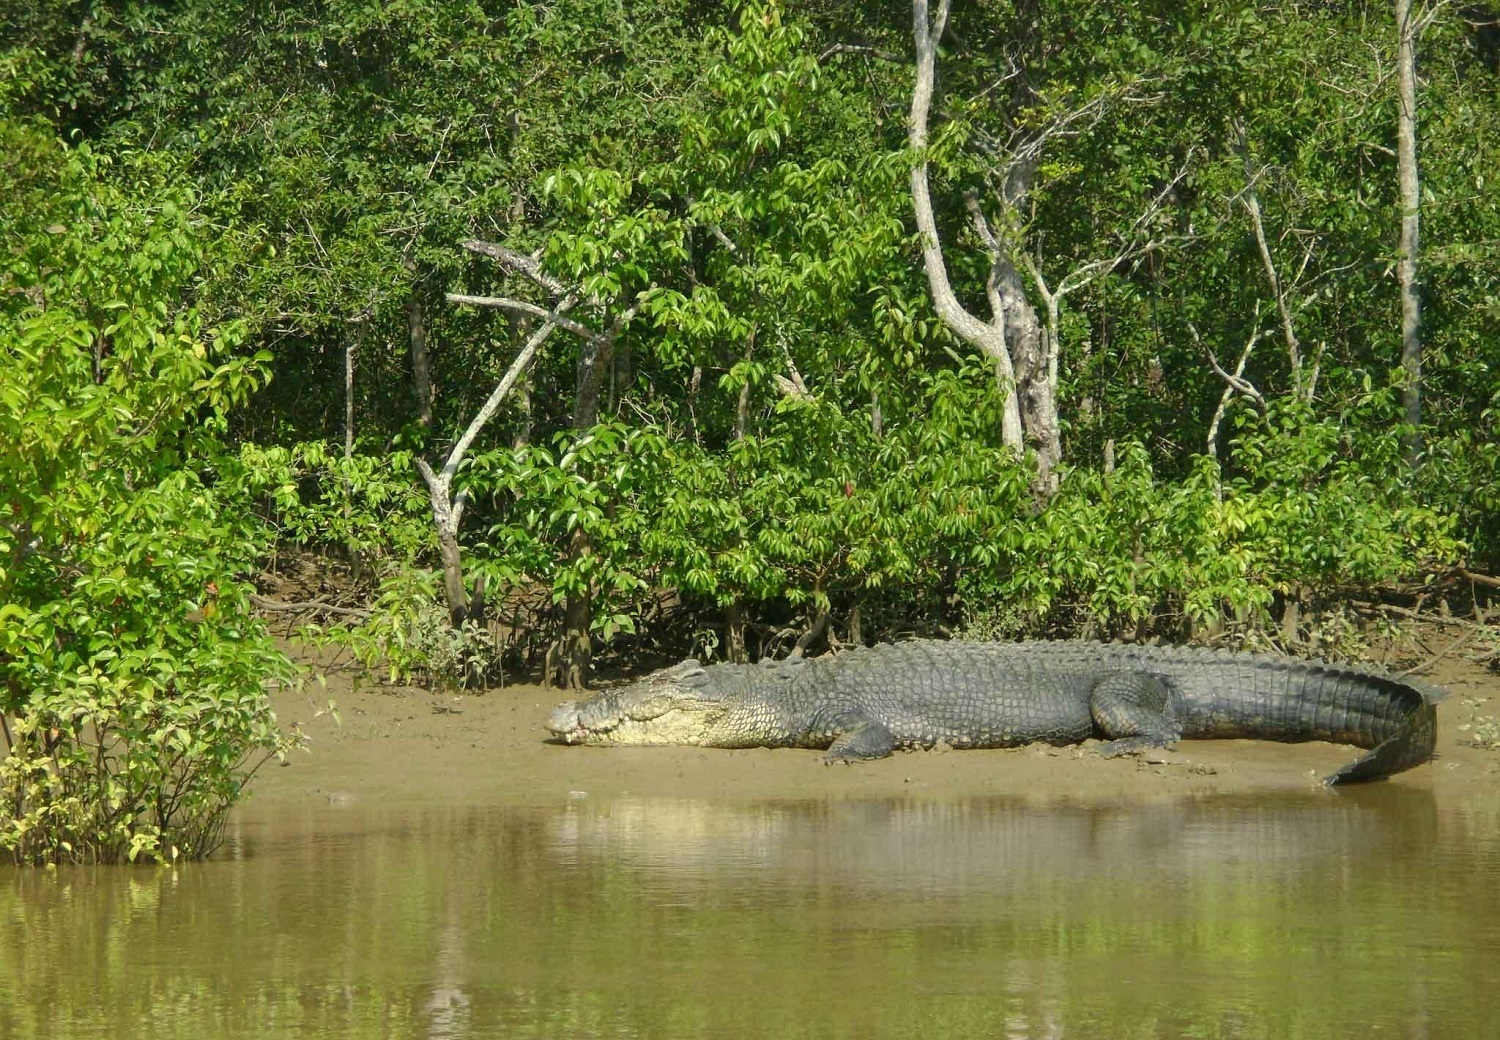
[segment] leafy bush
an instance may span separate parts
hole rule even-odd
[[[1196,628],[1223,623],[1265,627],[1277,596],[1323,598],[1351,588],[1368,588],[1414,580],[1451,565],[1462,549],[1454,535],[1454,520],[1430,509],[1385,499],[1365,474],[1342,466],[1309,488],[1276,484],[1255,488],[1244,482],[1222,484],[1214,461],[1200,457],[1187,480],[1175,485],[1157,481],[1141,448],[1132,445],[1113,474],[1072,470],[1047,508],[1021,528],[1015,551],[965,575],[964,596],[973,620],[992,632],[1012,635],[1085,631],[1111,636],[1142,629],[1179,634],[1184,623]],[[985,604],[1005,603],[1003,612]]]
[[[316,643],[346,647],[363,667],[383,673],[388,683],[455,687],[467,684],[472,677],[484,677],[498,662],[499,653],[485,628],[468,618],[458,629],[453,627],[446,607],[440,602],[440,574],[433,571],[411,566],[391,568],[368,606],[368,617],[358,621],[342,622],[324,628],[308,625],[301,630],[302,637]]]
[[[113,188],[102,165],[85,148],[69,151],[44,147],[53,181],[46,203],[6,229],[9,263],[0,292],[12,302],[0,315],[0,717],[9,754],[0,766],[0,848],[20,862],[205,856],[217,845],[224,815],[261,759],[288,749],[267,703],[265,683],[292,679],[291,670],[250,612],[245,574],[261,548],[258,525],[225,505],[217,441],[227,410],[259,385],[267,356],[233,358],[234,328],[208,329],[184,296],[199,259],[187,210],[192,201],[140,166],[128,170],[143,198]]]
[[[378,572],[387,564],[410,565],[430,550],[432,542],[430,506],[414,479],[413,458],[408,450],[379,456],[356,453],[347,457],[324,441],[308,441],[285,447],[242,443],[237,457],[241,470],[238,482],[249,497],[245,505],[268,522],[277,542],[316,550],[340,550]]]
[[[862,634],[888,635],[945,620],[962,622],[975,636],[1185,634],[1228,626],[1247,636],[1270,628],[1277,602],[1335,598],[1342,592],[1412,581],[1449,566],[1461,554],[1453,518],[1414,501],[1401,483],[1377,480],[1338,448],[1335,428],[1293,417],[1274,429],[1245,429],[1236,442],[1241,472],[1227,481],[1211,458],[1198,458],[1181,481],[1161,481],[1140,445],[1125,445],[1115,471],[1066,471],[1058,495],[1041,504],[1033,497],[1030,468],[994,443],[994,402],[985,371],[962,369],[926,377],[917,419],[872,435],[866,416],[846,416],[826,402],[798,401],[784,406],[764,436],[742,436],[718,450],[649,422],[633,428],[608,422],[583,435],[559,434],[551,448],[498,449],[475,457],[464,472],[489,529],[469,542],[470,572],[486,572],[494,590],[539,585],[559,604],[570,591],[587,588],[594,601],[594,629],[603,640],[638,629],[649,589],[674,589],[699,635],[727,624],[726,610],[779,625],[800,612],[863,613]],[[396,675],[443,674],[438,661],[462,658],[451,642],[494,655],[478,631],[437,637],[436,579],[417,572],[387,579],[372,621],[347,631],[362,658],[381,661]],[[566,550],[577,532],[588,535],[592,551],[577,559]]]

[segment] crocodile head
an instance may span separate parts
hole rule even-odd
[[[702,745],[715,738],[727,710],[726,698],[734,691],[713,679],[698,661],[688,660],[655,672],[630,685],[600,693],[586,699],[559,705],[547,721],[547,729],[562,743],[597,745]]]

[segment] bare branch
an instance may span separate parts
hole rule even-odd
[[[899,63],[904,60],[901,56],[872,46],[844,44],[835,44],[824,50],[817,58],[819,65],[835,55],[852,54],[857,54],[876,58],[880,60]]]
[[[294,612],[299,611],[334,614],[359,618],[366,618],[370,616],[370,611],[362,609],[345,607],[318,600],[299,602],[280,602],[255,594],[250,594],[248,598],[254,606],[262,610],[284,612]]]
[[[736,245],[723,231],[718,224],[710,225],[710,233],[732,254],[739,255],[739,249]]]
[[[1213,353],[1203,341],[1194,323],[1189,322],[1187,327],[1195,342],[1203,351],[1211,367],[1226,385],[1211,421],[1206,439],[1208,455],[1217,458],[1218,433],[1232,395],[1237,393],[1252,400],[1263,416],[1267,413],[1267,405],[1263,397],[1253,384],[1243,378],[1243,373],[1254,347],[1261,337],[1262,333],[1259,327],[1259,304],[1257,304],[1255,328],[1242,351],[1233,375],[1224,370]]]
[[[1450,6],[1451,0],[1435,0],[1431,7],[1417,16],[1413,21],[1412,36],[1420,36],[1433,23],[1445,7]],[[1466,24],[1473,24],[1465,18]]]
[[[460,246],[467,251],[494,259],[524,275],[540,286],[558,296],[567,295],[570,291],[568,287],[544,271],[540,262],[540,251],[530,255],[522,254],[499,244],[477,240],[464,240]]]
[[[1247,184],[1242,200],[1251,219],[1254,234],[1280,321],[1288,355],[1294,389],[1300,397],[1303,392],[1303,376],[1300,346],[1295,333],[1285,292],[1276,269],[1265,232],[1257,194],[1254,185],[1259,175],[1254,169],[1243,122],[1235,123]]]
[[[774,374],[772,378],[781,392],[785,395],[796,399],[810,401],[814,398],[789,352],[786,357],[788,376]]]
[[[450,303],[503,309],[535,316],[551,323],[583,339],[593,340],[599,337],[600,333],[562,314],[528,302],[506,297],[475,296],[455,293],[446,293],[446,298]]]
[[[452,521],[455,532],[460,525],[462,517],[467,505],[471,499],[469,488],[461,488],[454,497],[452,508]]]
[[[451,451],[440,475],[434,475],[425,461],[419,457],[416,461],[417,468],[431,488],[439,478],[443,483],[444,491],[451,482],[464,455],[480,432],[529,366],[537,351],[557,326],[548,320],[528,340],[496,387]],[[558,308],[559,314],[577,303],[576,296],[569,296]]]
[[[992,262],[986,278],[986,295],[992,314],[1003,320],[1004,310],[1004,302],[1000,291],[1003,257],[999,243],[991,229],[975,193],[971,191],[964,194],[964,199],[977,235],[985,245],[991,256]]]
[[[989,225],[978,200],[977,193],[970,191],[966,191],[963,197],[975,230],[991,255],[997,257],[1002,253],[997,239]]]
[[[788,377],[776,373],[771,376],[779,391],[785,396],[796,400],[811,401],[812,396],[805,387]]]
[[[1247,341],[1245,348],[1233,374],[1226,372],[1218,362],[1211,351],[1204,351],[1214,372],[1227,383],[1227,389],[1253,400],[1263,415],[1267,409],[1266,402],[1256,387],[1248,381],[1242,378],[1243,369],[1250,353],[1261,336],[1258,329]]]
[[[1138,93],[1136,89],[1152,81],[1141,77],[1114,84],[1112,88],[1101,92],[1076,108],[1071,108],[1053,117],[1049,123],[1039,129],[1016,129],[1006,142],[984,131],[975,132],[975,144],[984,152],[999,163],[999,176],[1002,181],[1008,178],[1011,169],[1028,164],[1035,164],[1052,140],[1082,136],[1096,127],[1115,104],[1159,104],[1167,97],[1165,92],[1150,94]],[[1012,78],[1014,71],[1000,81]]]
[[[440,160],[453,124],[452,120],[450,119],[443,132],[437,149],[423,179],[424,183],[430,180]]]

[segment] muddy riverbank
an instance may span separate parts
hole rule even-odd
[[[1036,801],[1113,801],[1317,789],[1320,778],[1357,756],[1355,748],[1323,743],[1289,745],[1244,740],[1184,742],[1177,749],[1141,758],[1103,760],[1088,747],[906,753],[853,767],[826,767],[817,751],[662,748],[581,748],[550,744],[542,725],[561,692],[523,684],[461,695],[379,685],[332,673],[325,689],[316,684],[277,697],[278,717],[307,736],[307,748],[283,764],[267,763],[252,783],[249,807],[295,803],[376,806],[389,803],[516,804],[623,795],[745,801],[787,798],[953,797],[1004,796]],[[1449,799],[1500,792],[1500,753],[1473,747],[1459,726],[1478,716],[1500,716],[1500,676],[1458,661],[1427,677],[1452,691],[1441,709],[1437,760],[1391,779],[1390,784],[1428,789]]]

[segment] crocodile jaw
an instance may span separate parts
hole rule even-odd
[[[621,712],[600,711],[592,702],[596,699],[561,704],[552,713],[546,725],[555,739],[570,745],[613,745],[624,746],[701,745],[709,736],[714,713],[673,707],[649,719],[633,718]]]

